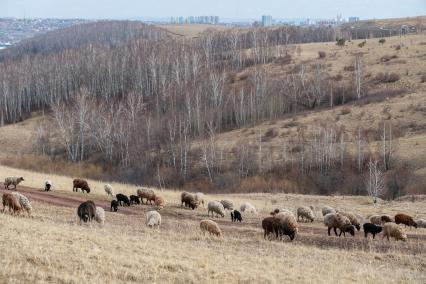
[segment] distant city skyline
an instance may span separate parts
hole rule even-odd
[[[234,19],[260,19],[262,15],[270,15],[275,18],[310,18],[317,19],[334,18],[339,13],[345,18],[356,16],[362,19],[408,17],[413,16],[426,15],[426,0],[311,0],[267,0],[263,1],[247,0],[218,0],[212,1],[190,0],[158,0],[154,1],[142,0],[36,0],[0,0],[0,17],[33,18],[74,18],[97,19],[120,19],[145,17],[158,18],[163,18],[181,16],[193,16],[208,15]]]

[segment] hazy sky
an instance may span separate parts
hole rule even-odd
[[[371,18],[378,18],[401,17],[421,15],[426,15],[426,0],[212,0],[208,1],[200,0],[0,0],[0,17],[30,17],[79,18],[117,18],[182,16],[197,15],[217,15],[224,18],[258,18],[263,14],[269,14],[276,18],[330,18],[335,17],[337,13],[342,13],[343,17],[358,16],[364,19]]]

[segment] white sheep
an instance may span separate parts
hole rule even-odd
[[[155,211],[148,211],[146,215],[146,225],[151,228],[155,228],[156,226],[159,228],[161,224],[161,216],[159,212]]]
[[[336,210],[333,208],[329,206],[323,206],[322,209],[322,215],[324,216],[330,213],[336,213]]]
[[[46,191],[50,191],[52,188],[53,184],[51,180],[47,180],[46,179],[45,184],[44,190]]]
[[[370,223],[377,225],[381,225],[382,223],[381,215],[372,215],[371,217],[370,215],[369,221],[370,219]]]
[[[14,194],[23,209],[25,209],[27,212],[28,216],[30,216],[32,211],[32,207],[27,197],[22,194],[18,192],[12,192],[13,196]]]
[[[105,220],[105,212],[103,208],[97,206],[96,209],[96,211],[94,219],[99,223],[104,224]]]
[[[113,186],[112,188],[111,184],[105,184],[104,187],[105,193],[106,191],[107,196],[114,196]]]
[[[355,226],[358,231],[360,230],[361,223],[360,222],[355,214],[350,212],[340,212],[338,213],[346,217],[350,220],[351,224]]]
[[[225,214],[225,210],[223,204],[218,201],[210,201],[208,204],[208,217],[211,211],[213,216],[215,212],[217,216],[220,215],[221,215],[223,218]]]
[[[336,229],[337,227],[340,231],[339,238],[343,232],[345,236],[345,232],[349,232],[353,237],[355,234],[355,226],[352,225],[349,219],[349,218],[338,213],[330,213],[324,216],[324,225],[328,227],[328,235],[330,235],[331,228],[333,228],[336,236],[337,236],[337,232]]]
[[[256,214],[257,213],[256,209],[251,203],[247,202],[243,203],[240,207],[240,211],[243,212]]]
[[[304,206],[302,207],[297,208],[297,221],[299,221],[299,217],[302,217],[302,221],[305,220],[307,220],[313,222],[314,220],[314,214],[311,208],[309,207]]]
[[[416,221],[417,227],[420,228],[426,228],[426,220],[424,219],[419,219],[417,220]]]
[[[11,176],[13,177],[7,177],[5,178],[4,187],[5,189],[9,189],[10,184],[11,185],[14,185],[14,189],[16,189],[17,185],[22,181],[24,181],[24,178],[22,177],[17,177]]]
[[[384,239],[386,236],[389,242],[389,237],[393,237],[396,239],[394,240],[399,240],[406,241],[407,237],[407,236],[403,230],[402,227],[398,226],[397,224],[388,222],[389,223],[385,223],[383,227],[383,235],[382,239]]]
[[[205,197],[204,193],[200,192],[196,192],[198,193],[195,193],[195,200],[198,204],[202,204],[204,208],[205,199]]]
[[[224,208],[229,210],[233,210],[233,205],[232,201],[228,200],[221,200],[220,202],[224,207]]]

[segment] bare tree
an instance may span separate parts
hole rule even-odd
[[[377,202],[377,198],[384,192],[385,188],[384,174],[382,172],[379,166],[379,162],[376,160],[371,160],[370,158],[368,165],[368,172],[366,178],[366,190],[367,192],[373,200],[374,204],[378,203]]]

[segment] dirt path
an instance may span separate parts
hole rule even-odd
[[[362,231],[356,233],[355,237],[338,238],[333,235],[331,237],[327,236],[327,231],[325,227],[317,227],[314,225],[301,223],[299,227],[299,234],[294,242],[324,248],[356,249],[367,251],[377,251],[384,252],[397,249],[404,253],[415,254],[426,252],[426,235],[422,230],[415,234],[408,234],[409,241],[403,243],[398,241],[398,247],[394,241],[390,242],[381,240],[381,235],[377,236],[376,240],[365,239]],[[47,192],[37,189],[27,187],[19,186],[17,191],[21,192],[31,200],[50,204],[56,206],[75,208],[88,199],[93,199],[97,205],[110,212],[110,201],[102,200],[100,196],[89,195],[80,193],[51,192]],[[251,218],[241,223],[231,223],[230,218],[214,219],[223,229],[225,235],[241,235],[253,237],[253,241],[264,235],[261,226],[261,215],[257,219]],[[204,212],[182,209],[176,204],[165,208],[161,213],[165,219],[184,220],[198,222],[202,219],[207,218]],[[144,216],[144,212],[149,208],[154,208],[153,206],[139,205],[140,206],[120,207],[117,214]],[[10,192],[1,188],[0,192]]]

